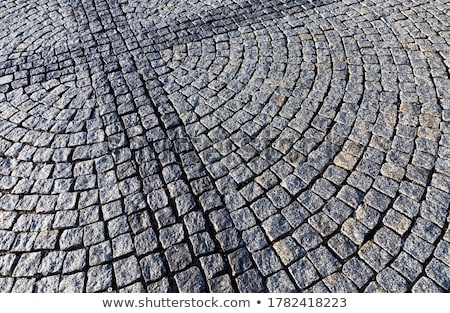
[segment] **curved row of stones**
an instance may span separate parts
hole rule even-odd
[[[8,0],[0,3],[0,292],[265,292],[407,292],[448,292],[450,288],[450,233],[448,228],[450,195],[450,97],[449,93],[450,37],[449,0],[289,1],[45,0],[32,1]]]

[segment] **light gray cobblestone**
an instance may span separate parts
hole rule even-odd
[[[0,1],[0,135],[0,292],[448,292],[450,176],[450,98],[448,78],[448,0],[425,1],[269,0],[172,1],[40,0],[32,1]]]

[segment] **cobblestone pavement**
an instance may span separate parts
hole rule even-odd
[[[222,0],[4,0],[0,2],[0,292],[204,292],[330,292],[448,292],[450,288],[450,233],[449,229],[450,177],[450,0],[394,0]]]

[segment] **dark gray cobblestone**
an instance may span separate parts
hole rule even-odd
[[[448,292],[450,288],[450,125],[448,0],[424,1],[287,0],[155,1],[74,0],[2,1],[0,5],[0,292]]]

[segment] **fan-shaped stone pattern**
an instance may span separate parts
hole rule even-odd
[[[169,292],[283,292],[298,291],[321,292],[447,292],[450,286],[448,211],[450,199],[449,56],[449,1],[332,1],[328,0],[242,1],[37,0],[32,2],[7,0],[0,7],[0,292]]]

